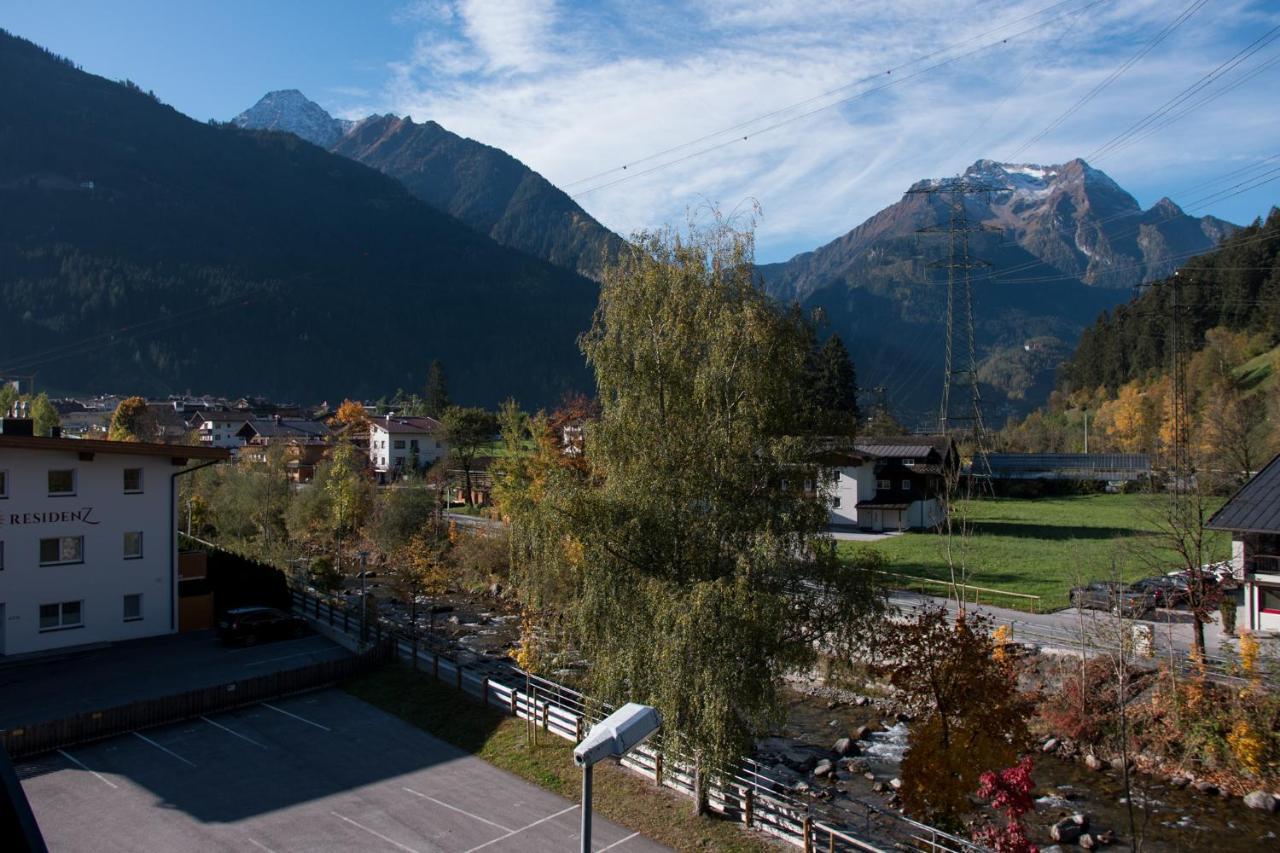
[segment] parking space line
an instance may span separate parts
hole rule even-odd
[[[406,787],[402,789],[411,794],[446,808],[464,815],[508,833],[513,833],[514,830],[475,814],[412,789]]]
[[[201,719],[210,724],[238,738],[263,749],[268,748],[263,744],[210,719],[202,715]]]
[[[56,751],[77,766],[90,773],[97,778],[114,789],[118,789],[118,786],[99,773],[91,769],[78,759],[61,749]]]
[[[639,832],[633,832],[633,833],[596,851],[596,853],[604,853],[609,850],[618,847],[627,842],[639,836]]]
[[[252,667],[285,660],[322,653],[324,650],[316,650],[306,651],[284,656],[253,661],[245,664],[246,667]]]
[[[275,853],[277,852],[258,841],[252,838],[249,838],[248,841],[256,847],[268,853]]]
[[[394,846],[409,853],[419,853],[416,850],[383,835],[361,824],[334,811],[330,811],[330,814]]]
[[[284,641],[271,644],[277,648],[289,645],[320,640],[323,641],[324,637],[317,635]],[[246,646],[236,649],[227,650],[225,654],[236,654],[255,651],[263,651],[263,647],[258,645],[253,646]],[[326,641],[319,645],[327,645]]]
[[[149,738],[135,731],[130,733],[140,739],[148,743],[191,767],[196,768],[196,764]]]
[[[310,720],[277,707],[269,703],[263,702],[263,706],[289,717],[293,718],[327,732],[333,731],[328,727]]]
[[[519,829],[510,831],[505,835],[494,839],[469,849],[464,853],[474,853],[474,852],[490,846],[534,827],[563,815],[578,808],[578,805],[572,805],[560,811],[533,822]]]

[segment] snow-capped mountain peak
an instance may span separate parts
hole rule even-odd
[[[270,91],[252,107],[233,118],[232,123],[239,126],[290,132],[307,141],[328,149],[351,130],[355,123],[348,120],[335,118],[296,89]]]

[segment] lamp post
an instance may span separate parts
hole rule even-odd
[[[585,738],[574,750],[574,763],[583,768],[583,788],[581,810],[581,853],[591,853],[592,773],[593,766],[606,757],[620,758],[654,733],[661,726],[661,718],[655,708],[635,703],[628,703],[608,717],[593,726]]]
[[[363,550],[358,552],[360,569],[361,589],[361,645],[367,644],[367,611],[368,609],[366,597],[367,567],[367,562],[368,552]]]

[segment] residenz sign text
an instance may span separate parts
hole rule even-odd
[[[99,521],[92,519],[94,507],[84,507],[77,510],[51,511],[19,513],[0,513],[0,526],[11,526],[78,522],[90,525],[98,525]]]

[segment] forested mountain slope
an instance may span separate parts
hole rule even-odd
[[[1146,452],[1158,460],[1167,459],[1174,442],[1175,388],[1172,380],[1174,327],[1176,321],[1185,375],[1188,448],[1199,471],[1230,483],[1242,481],[1280,449],[1280,210],[1274,208],[1267,220],[1242,229],[1226,239],[1220,248],[1192,259],[1175,275],[1157,281],[1129,302],[1104,314],[1083,333],[1074,355],[1061,366],[1058,387],[1044,408],[1007,425],[999,437],[998,446],[1015,451],[1054,452],[1083,450],[1087,431],[1090,451]]]
[[[376,114],[358,122],[335,119],[295,89],[268,93],[261,101],[232,120],[237,126],[286,131],[396,178],[422,201],[465,222],[500,243],[598,279],[605,263],[619,251],[623,240],[596,221],[565,193],[504,150],[458,135],[431,121],[416,123],[410,118]]]
[[[186,389],[311,400],[377,394],[422,384],[432,357],[445,361],[459,400],[493,405],[509,393],[534,406],[584,384],[587,376],[574,337],[588,326],[597,290],[591,281],[496,242],[418,200],[391,177],[288,135],[197,123],[134,87],[92,76],[32,44],[0,31],[0,207],[11,214],[0,218],[0,372],[38,374],[42,386],[68,390],[111,389],[156,393]]]

